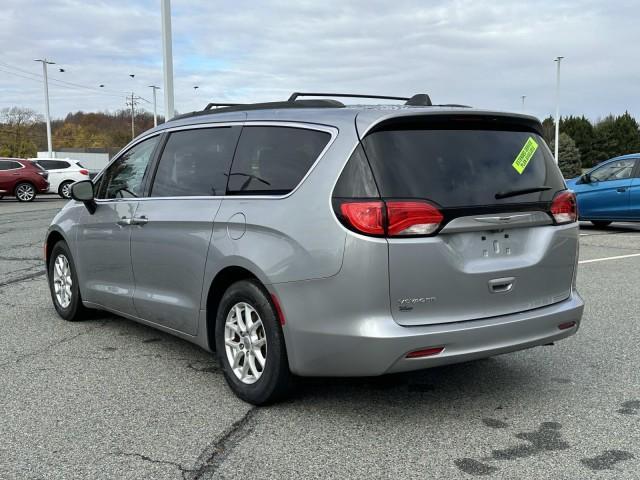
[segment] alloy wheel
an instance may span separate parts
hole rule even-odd
[[[224,333],[225,350],[227,359],[235,376],[244,384],[252,384],[259,380],[265,369],[267,353],[267,340],[262,320],[254,307],[245,302],[238,302],[229,311],[226,318]]]
[[[66,183],[62,185],[61,189],[61,193],[64,198],[67,199],[71,198],[71,187],[72,183]]]
[[[71,269],[68,261],[65,255],[59,254],[55,260],[53,272],[54,291],[57,303],[64,309],[68,308],[72,300],[72,284]]]
[[[16,195],[20,201],[31,201],[35,196],[35,189],[31,185],[27,184],[22,184],[17,187],[16,191]]]

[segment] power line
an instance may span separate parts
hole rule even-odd
[[[106,95],[117,96],[121,97],[128,94],[127,92],[101,88],[99,87],[93,87],[55,78],[50,78],[49,82],[68,88],[71,87],[89,90],[95,92]],[[0,66],[26,74],[36,78],[42,82],[42,76],[14,66],[6,63],[7,62],[0,62]],[[21,76],[13,72],[8,72],[4,70],[6,72],[17,76]]]

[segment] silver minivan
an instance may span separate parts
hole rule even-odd
[[[375,376],[477,359],[555,342],[578,331],[584,305],[575,288],[578,247],[578,229],[575,196],[567,187],[542,136],[541,122],[531,116],[478,110],[456,105],[434,106],[427,95],[416,95],[400,105],[346,106],[334,98],[303,99],[296,93],[288,101],[206,108],[174,119],[142,134],[123,149],[95,179],[73,184],[72,199],[52,221],[44,245],[53,304],[61,317],[73,321],[86,318],[92,309],[109,311],[186,339],[216,353],[229,385],[242,400],[261,405],[281,399],[289,390],[294,376]]]

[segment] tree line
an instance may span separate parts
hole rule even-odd
[[[580,174],[582,169],[591,167],[607,159],[624,154],[640,152],[640,127],[635,118],[627,112],[621,115],[611,115],[593,122],[583,116],[569,116],[561,118],[560,125],[559,165],[565,177],[569,178]],[[131,115],[129,110],[120,110],[115,112],[83,112],[69,113],[64,119],[52,121],[53,150],[63,150],[67,148],[102,148],[115,152],[131,141]],[[37,151],[47,150],[46,129],[42,116],[29,109],[16,107],[0,109],[0,156],[27,157],[35,157]],[[153,126],[153,115],[147,112],[140,111],[135,114],[135,126],[136,134],[143,132]],[[553,148],[555,123],[551,116],[542,121],[545,141]]]
[[[627,112],[621,115],[609,115],[592,123],[584,116],[576,116],[560,117],[559,166],[567,179],[579,175],[582,169],[590,168],[605,160],[621,155],[640,152],[640,127],[636,119]],[[543,122],[544,137],[548,144],[553,148],[555,124],[553,117],[547,117]]]
[[[81,112],[69,113],[64,119],[51,121],[53,151],[71,148],[99,148],[117,152],[131,140],[131,110],[120,110],[115,112]],[[15,157],[22,158],[35,157],[37,151],[47,151],[46,126],[42,116],[31,109],[15,107],[0,109],[0,157]],[[140,111],[135,113],[134,122],[136,135],[153,127],[153,115],[145,111]],[[162,123],[164,118],[159,117],[157,122]]]

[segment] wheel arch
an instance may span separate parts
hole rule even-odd
[[[44,253],[45,263],[48,271],[48,267],[51,253],[54,246],[57,242],[61,240],[69,245],[69,243],[65,237],[58,229],[53,229],[48,232],[44,245]]]
[[[222,297],[229,286],[238,281],[249,279],[256,281],[266,289],[264,284],[252,271],[240,266],[235,265],[233,266],[228,266],[219,271],[214,278],[211,283],[207,294],[206,305],[207,343],[210,350],[215,352],[215,333],[217,310]]]

